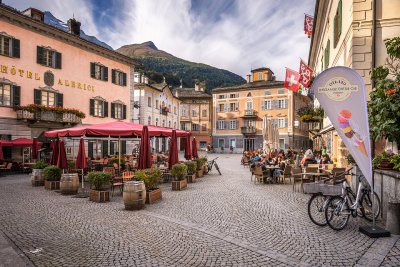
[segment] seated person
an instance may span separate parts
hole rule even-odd
[[[327,154],[326,154],[322,156],[321,164],[331,164],[332,162]]]
[[[315,158],[315,160],[319,165],[322,159],[321,158],[321,157],[320,153],[318,153]]]

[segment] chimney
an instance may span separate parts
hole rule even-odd
[[[249,83],[250,83],[251,79],[251,75],[249,74],[247,75],[246,76],[246,82]]]
[[[80,28],[81,24],[78,20],[77,22],[74,18],[72,19],[70,19],[67,21],[68,25],[68,33],[74,34],[75,35],[80,36]]]
[[[181,83],[183,83],[181,78],[180,80],[180,88],[183,88],[183,84]]]
[[[195,91],[200,91],[200,85],[199,81],[196,81],[195,84]]]
[[[149,83],[149,81],[148,77],[144,76],[144,83],[147,84]]]

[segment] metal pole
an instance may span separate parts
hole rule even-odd
[[[118,175],[120,175],[121,161],[121,156],[120,141],[120,135],[118,138],[118,155],[119,159],[118,168]]]

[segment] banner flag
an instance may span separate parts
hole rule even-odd
[[[355,71],[346,67],[332,67],[319,74],[313,82],[312,89],[321,106],[324,110],[338,134],[351,154],[367,180],[373,189],[372,172],[371,152],[368,115],[365,85],[360,75]]]
[[[310,83],[312,77],[313,71],[312,69],[308,67],[306,63],[301,59],[300,58],[300,63],[299,76],[300,74],[299,83],[301,83],[304,87],[308,87],[308,86]]]
[[[292,91],[296,92],[298,91],[299,83],[299,74],[296,72],[290,69],[286,68],[286,72],[284,86],[288,89]]]
[[[305,13],[304,28],[305,34],[309,36],[308,37],[309,39],[311,35],[312,35],[314,19],[313,17],[306,14]]]

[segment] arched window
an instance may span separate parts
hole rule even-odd
[[[174,129],[176,129],[176,122],[174,122]]]
[[[159,120],[160,119],[156,118],[156,125],[154,126],[159,126]]]
[[[252,97],[252,95],[250,91],[247,95],[247,97]]]

